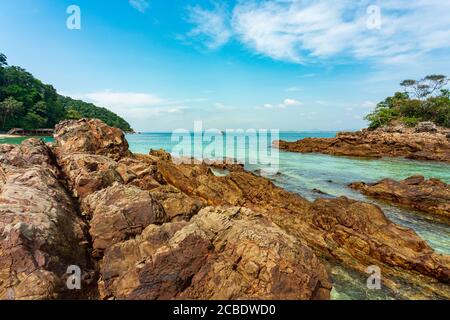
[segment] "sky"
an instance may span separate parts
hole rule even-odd
[[[195,121],[202,120],[204,128],[234,129],[327,130],[348,130],[364,128],[367,124],[363,117],[374,109],[377,103],[400,89],[398,84],[405,79],[418,79],[433,73],[450,75],[450,0],[404,0],[356,0],[271,0],[202,1],[180,0],[0,0],[0,51],[8,57],[9,64],[21,66],[46,83],[52,84],[60,93],[105,107],[124,117],[137,131],[168,131],[181,128],[192,129]],[[72,4],[79,8],[79,17],[73,9]]]

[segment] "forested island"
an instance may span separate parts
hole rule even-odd
[[[53,128],[56,124],[62,120],[71,119],[75,120],[83,118],[96,118],[101,120],[111,126],[119,128],[126,132],[132,132],[133,130],[128,122],[119,116],[105,108],[99,107],[93,104],[63,96],[58,94],[53,86],[45,84],[21,67],[8,65],[6,56],[0,53],[0,131],[7,131],[12,128],[22,128],[28,130],[32,130],[44,128]]]
[[[403,88],[403,92],[398,92],[379,103],[374,111],[364,118],[369,122],[369,129],[373,130],[383,126],[392,125],[396,122],[404,125],[408,127],[415,127],[419,122],[430,121],[439,126],[450,128],[450,90],[444,87],[448,84],[449,80],[445,75],[434,74],[425,76],[423,79],[418,80],[408,79],[401,82]]]

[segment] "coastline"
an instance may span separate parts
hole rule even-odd
[[[377,158],[387,157],[396,158],[404,158],[416,160],[431,161],[450,163],[450,131],[446,128],[438,128],[431,131],[419,131],[418,127],[412,128],[385,127],[371,131],[367,129],[355,132],[338,132],[335,138],[309,138],[298,140],[293,142],[289,141],[279,140],[273,142],[273,146],[285,151],[301,153],[316,153],[327,154],[337,156],[347,156]]]
[[[16,135],[0,134],[0,139],[18,138],[22,138],[26,136]]]
[[[226,269],[238,278],[249,279],[258,274],[254,268],[267,268],[273,265],[253,253],[241,259],[230,252],[237,252],[253,243],[253,237],[281,249],[276,265],[289,265],[291,271],[281,286],[278,278],[265,277],[258,280],[263,286],[259,287],[255,297],[289,297],[292,292],[288,290],[301,274],[321,280],[311,287],[307,285],[295,289],[296,299],[349,297],[359,299],[372,296],[366,292],[354,293],[365,273],[364,266],[374,263],[383,267],[387,283],[385,292],[380,292],[378,297],[409,299],[415,297],[448,299],[450,292],[442,283],[446,281],[446,275],[438,270],[448,270],[448,258],[431,247],[422,234],[392,218],[393,214],[346,187],[336,193],[326,188],[341,188],[343,171],[353,167],[364,167],[365,177],[373,178],[371,170],[381,176],[387,175],[376,168],[386,160],[375,160],[371,163],[326,155],[303,155],[286,152],[281,155],[283,171],[292,173],[268,179],[247,168],[225,166],[219,163],[176,164],[167,152],[155,148],[149,153],[129,150],[134,141],[147,145],[162,138],[170,140],[170,134],[156,139],[150,135],[147,140],[129,135],[127,142],[123,133],[96,120],[80,120],[57,126],[54,145],[46,145],[36,139],[28,140],[12,149],[5,147],[2,165],[6,168],[6,189],[16,188],[18,193],[32,195],[23,199],[23,205],[39,214],[40,220],[29,222],[30,227],[41,229],[46,237],[60,239],[66,229],[49,229],[38,221],[48,220],[47,211],[37,210],[43,200],[57,209],[58,220],[70,219],[71,228],[88,230],[93,242],[86,241],[82,232],[78,238],[68,234],[72,251],[76,253],[67,257],[82,266],[92,265],[92,273],[101,275],[92,285],[100,290],[100,296],[95,296],[95,291],[83,293],[96,299],[110,297],[134,299],[161,294],[157,291],[145,289],[140,277],[135,278],[136,255],[129,248],[144,246],[159,256],[166,248],[171,255],[179,255],[180,260],[170,264],[170,273],[178,275],[191,258],[195,259],[195,265],[225,263]],[[303,190],[296,189],[301,183],[292,172],[300,172],[299,176],[311,181],[323,176],[323,186],[317,186],[331,197],[320,195],[312,199],[305,198]],[[48,172],[49,168],[65,179],[64,186],[56,194],[46,191],[55,184],[54,175]],[[200,273],[208,279],[225,276],[216,272],[196,268],[191,270],[194,280]],[[161,256],[157,265],[152,266],[142,261],[142,267],[158,271],[167,270],[166,257]],[[16,174],[31,174],[36,174],[32,185],[17,183]],[[421,265],[411,271],[408,266],[416,263],[418,255],[427,266],[432,260],[438,267],[429,269]],[[181,244],[183,254],[169,244],[177,233],[183,235]],[[204,284],[191,281],[188,292],[203,292]],[[224,236],[230,247],[222,252],[214,240]],[[54,242],[51,252],[45,252],[49,257],[65,248],[65,244]],[[92,218],[81,222],[76,209],[80,205]],[[235,281],[233,287],[240,295],[250,283]],[[165,276],[158,279],[171,289],[170,294],[177,296],[177,290]],[[264,292],[266,287],[287,288],[277,292]],[[123,285],[128,282],[135,289],[131,295]],[[321,175],[319,171],[328,168],[334,175]],[[9,193],[1,193],[6,204],[10,202]],[[358,181],[346,173],[344,182]],[[217,227],[222,225],[231,226],[232,233]],[[337,269],[346,270],[342,275],[328,272]],[[209,298],[210,296],[187,295],[186,298]],[[230,298],[218,291],[213,294],[224,299]],[[219,237],[208,237],[210,230],[218,233]],[[435,224],[427,224],[432,227],[435,237],[438,231]],[[306,257],[300,263],[291,256]],[[321,165],[320,161],[332,161],[332,165]],[[284,179],[295,188],[280,184]],[[385,243],[384,250],[378,250],[378,243]],[[102,269],[95,268],[97,261],[102,261]],[[18,212],[13,221],[22,221]],[[202,237],[198,238],[194,228],[198,228]],[[80,241],[88,243],[86,247],[79,247]],[[120,278],[110,278],[109,274],[118,274]],[[218,174],[212,169],[227,169]],[[437,175],[439,167],[428,174]],[[28,294],[17,289],[18,296]],[[137,227],[123,229],[130,223]],[[239,261],[237,266],[226,261]],[[336,164],[342,169],[336,174]],[[312,188],[309,182],[303,186]],[[24,288],[34,284],[22,284]],[[199,250],[192,252],[193,245]]]

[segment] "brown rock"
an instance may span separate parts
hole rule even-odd
[[[424,241],[411,230],[398,226],[386,219],[383,213],[377,206],[344,198],[336,199],[322,199],[312,203],[301,197],[277,187],[267,179],[245,172],[233,172],[224,177],[217,177],[210,173],[207,165],[175,165],[168,162],[161,162],[158,167],[165,180],[191,196],[199,197],[211,205],[241,205],[263,214],[289,233],[306,242],[322,258],[335,260],[337,264],[342,264],[364,274],[366,266],[376,265],[382,268],[386,286],[398,292],[402,298],[415,297],[429,298],[450,297],[449,282],[450,259],[436,254]]]
[[[338,134],[336,138],[308,138],[294,142],[277,141],[273,144],[283,150],[304,153],[320,153],[345,156],[372,157],[405,157],[420,160],[432,160],[437,161],[450,162],[450,143],[442,132],[435,133],[417,133],[411,130],[402,132],[389,132],[381,130],[370,131],[366,130],[358,132]]]
[[[159,158],[161,160],[170,161],[172,160],[172,156],[167,152],[163,149],[155,150],[151,149],[149,155]]]
[[[123,180],[120,174],[117,170],[117,162],[105,156],[85,154],[70,154],[59,159],[59,162],[67,179],[69,186],[75,197],[82,199],[88,195],[94,192],[110,186],[116,182],[122,183]]]
[[[105,294],[120,299],[311,299],[328,299],[331,287],[325,270],[312,251],[265,218],[246,209],[240,208],[210,208],[204,209],[189,222],[164,225],[160,227],[149,226],[140,237],[114,246],[107,250],[102,269]]]
[[[52,161],[49,151],[44,144],[36,140],[27,140],[20,145],[9,150],[8,154],[3,154],[0,167],[0,299],[46,299],[83,297],[84,291],[71,291],[66,287],[67,269],[70,265],[78,265],[86,276],[89,265],[87,240],[84,234],[86,226],[78,216],[73,201],[57,178],[57,168],[52,166]],[[81,286],[87,287],[84,281]]]
[[[90,234],[93,240],[94,256],[101,256],[104,250],[112,245],[129,239],[138,235],[150,224],[161,224],[167,221],[166,215],[164,209],[159,202],[155,201],[149,193],[133,186],[128,186],[117,184],[94,193],[85,198],[83,202],[83,206],[87,212],[92,218],[90,222]]]
[[[6,165],[16,166],[24,168],[34,166],[36,165],[43,166],[52,170],[55,169],[55,158],[51,150],[47,147],[45,143],[38,139],[31,138],[24,141],[19,145],[1,145],[4,151],[0,153],[0,162]]]
[[[130,154],[128,150],[128,143],[125,138],[122,130],[108,126],[100,120],[94,119],[83,119],[79,120],[69,120],[59,123],[55,128],[56,149],[60,157],[65,156],[69,154],[80,153],[106,156],[114,160],[117,160]]]
[[[402,181],[397,181],[390,179],[385,179],[373,184],[366,184],[362,182],[352,183],[350,187],[359,191],[368,196],[388,201],[405,207],[448,218],[450,218],[450,186],[447,184],[437,179],[433,179],[425,180],[423,176],[414,176]]]
[[[450,298],[449,279],[450,257],[437,255],[424,241],[411,230],[397,226],[388,220],[377,206],[344,198],[319,200],[312,203],[301,197],[277,187],[270,181],[241,169],[221,168],[228,171],[227,175],[217,177],[212,171],[214,163],[175,164],[169,154],[161,150],[148,155],[133,155],[122,151],[123,144],[110,143],[114,134],[108,134],[104,145],[95,127],[87,120],[72,123],[78,136],[70,134],[69,126],[58,130],[65,133],[58,136],[55,149],[69,187],[79,197],[88,213],[92,214],[91,231],[99,258],[105,248],[104,257],[100,260],[102,279],[98,285],[102,296],[123,299],[210,299],[265,298],[296,299],[328,298],[330,286],[321,264],[316,257],[328,265],[344,266],[365,275],[365,268],[373,264],[381,268],[383,285],[396,292],[399,298]],[[375,155],[387,152],[397,155],[403,152],[414,152],[414,156],[428,156],[433,149],[439,157],[449,150],[440,150],[435,143],[425,147],[431,135],[424,133],[414,135],[424,138],[422,142],[413,139],[407,144],[403,137],[408,130],[402,133],[379,132],[384,140],[365,140],[371,133],[364,131],[358,134],[342,133],[328,147],[343,150],[340,145],[357,150],[361,155],[375,147]],[[10,146],[0,148],[0,160],[13,151]],[[422,179],[414,178],[407,181],[408,185],[420,184]],[[196,214],[203,205],[222,206],[226,208],[207,208]],[[168,221],[189,220],[161,225],[152,224]],[[166,218],[158,220],[160,210],[165,213]],[[432,135],[439,140],[441,132]],[[2,174],[4,181],[8,176],[6,172]],[[391,150],[391,143],[399,150]]]
[[[118,162],[117,171],[123,179],[124,183],[133,185],[138,187],[144,190],[150,190],[159,187],[161,183],[165,183],[161,176],[157,170],[156,162],[154,165],[152,159],[144,158],[135,158],[129,157],[122,159]]]
[[[169,221],[177,221],[184,220],[188,221],[193,215],[197,214],[200,209],[205,205],[201,200],[189,197],[176,188],[170,185],[164,185],[150,191],[153,198],[158,201],[163,205],[165,212]]]

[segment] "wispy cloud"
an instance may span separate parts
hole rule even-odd
[[[198,6],[189,9],[191,13],[190,22],[196,25],[190,35],[194,37],[206,37],[206,46],[216,48],[234,38],[257,54],[284,61],[302,63],[338,57],[369,60],[384,64],[400,63],[420,58],[434,50],[450,49],[450,20],[445,13],[450,11],[450,2],[438,0],[420,0],[416,1],[388,0],[380,2],[381,16],[381,27],[377,29],[367,28],[368,17],[367,8],[374,3],[368,0],[357,1],[301,0],[282,0],[263,1],[249,0],[239,2],[227,12],[221,7],[216,7],[209,11]]]
[[[112,108],[117,108],[146,107],[160,105],[166,102],[165,100],[155,95],[146,93],[126,92],[116,92],[108,90],[104,90],[106,91],[101,91],[84,94],[84,97],[96,104],[103,106],[108,106]]]
[[[143,13],[149,8],[149,2],[146,0],[130,0],[128,1],[131,6],[137,10]]]
[[[213,10],[207,10],[197,5],[198,6],[188,7],[188,21],[197,26],[188,33],[189,37],[199,38],[205,45],[208,49],[216,49],[228,42],[232,35],[227,24],[227,14],[225,8],[216,4]]]
[[[104,107],[118,114],[127,118],[141,120],[147,117],[154,117],[163,114],[170,114],[181,113],[190,108],[184,104],[190,101],[197,101],[200,99],[189,99],[182,101],[173,101],[165,99],[153,94],[148,93],[128,92],[119,92],[108,90],[95,92],[80,94],[65,94],[76,99],[80,99],[91,102],[99,106]]]

